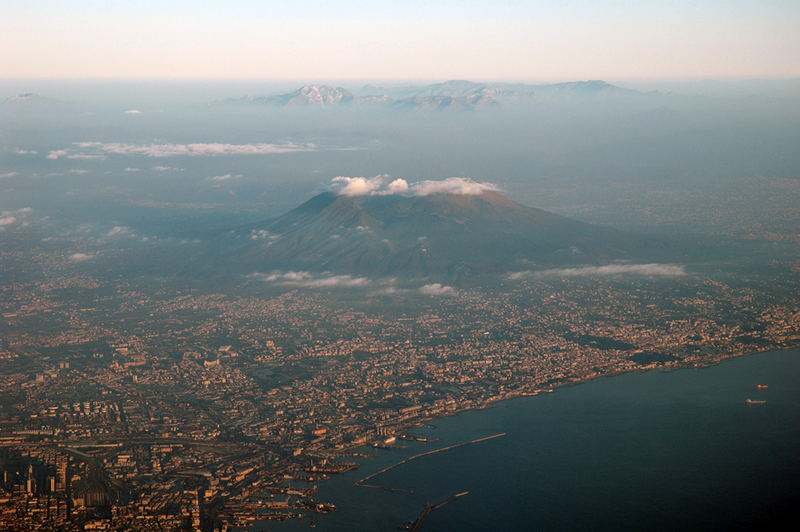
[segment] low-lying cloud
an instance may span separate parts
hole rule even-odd
[[[211,181],[216,181],[218,182],[232,180],[240,179],[244,176],[241,174],[223,174],[225,175],[212,176],[207,179]]]
[[[430,284],[426,284],[419,288],[420,293],[427,295],[436,296],[448,296],[456,294],[456,290],[452,287],[440,284],[441,283],[434,283]]]
[[[247,275],[249,279],[284,287],[316,289],[353,288],[362,289],[371,289],[370,295],[397,295],[411,293],[417,293],[429,296],[456,296],[460,293],[453,287],[437,283],[433,283],[403,288],[396,286],[397,279],[392,277],[374,279],[346,274],[336,274],[328,272],[316,273],[305,271],[273,271],[271,272],[258,272]]]
[[[265,143],[243,144],[212,143],[168,144],[143,144],[111,143],[93,142],[77,142],[72,144],[81,151],[81,155],[97,156],[110,155],[139,155],[156,158],[160,158],[176,156],[210,156],[233,155],[259,155],[317,151],[317,146],[310,143],[296,143],[292,142],[280,143]],[[54,158],[67,154],[67,150],[54,150],[47,158]]]
[[[73,253],[75,254],[70,255],[69,259],[74,262],[84,262],[92,259],[96,256],[94,254],[80,253]]]
[[[368,286],[371,282],[368,278],[362,277],[355,277],[344,274],[334,275],[324,274],[314,274],[304,271],[289,271],[285,272],[257,273],[251,275],[250,277],[266,282],[280,285],[307,288],[361,287]]]
[[[127,236],[136,237],[135,233],[130,227],[124,226],[113,226],[106,234],[107,237]]]
[[[280,238],[280,236],[276,234],[273,234],[268,231],[264,229],[252,229],[250,235],[251,240],[264,240],[268,242],[268,243],[272,243]]]
[[[71,154],[67,155],[67,159],[84,160],[106,160],[106,155],[92,154],[78,153],[76,154]]]
[[[101,154],[92,154],[79,152],[78,154],[64,149],[60,150],[51,150],[46,157],[47,159],[54,160],[64,157],[68,159],[79,160],[102,160],[106,158],[106,156]]]
[[[425,196],[436,194],[477,195],[487,191],[498,191],[499,187],[491,183],[479,182],[472,179],[460,177],[452,177],[441,180],[426,180],[410,184],[404,179],[400,178],[392,179],[388,174],[383,174],[372,177],[356,177],[338,176],[332,180],[329,188],[338,194],[349,196],[377,196],[392,195]]]
[[[18,224],[18,227],[24,227],[29,225],[28,218],[32,210],[29,206],[14,210],[6,210],[0,211],[0,231],[4,231],[12,225]]]
[[[686,275],[685,265],[649,263],[647,264],[613,264],[602,266],[590,266],[542,270],[536,271],[529,270],[511,273],[507,276],[511,280],[517,280],[527,278],[562,277],[578,277],[632,275],[663,277],[676,277]]]

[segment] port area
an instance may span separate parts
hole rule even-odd
[[[400,492],[413,493],[413,490],[383,486],[369,483],[368,482],[382,474],[401,465],[405,464],[422,457],[448,451],[456,448],[479,443],[505,436],[507,432],[503,432],[497,434],[455,444],[414,455],[382,469],[354,482],[354,486]]]

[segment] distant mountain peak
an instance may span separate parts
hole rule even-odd
[[[350,102],[353,98],[353,94],[341,87],[335,87],[327,85],[314,84],[303,86],[293,93],[289,103],[314,104],[329,105]]]
[[[549,100],[556,98],[589,98],[640,94],[636,91],[621,88],[602,80],[589,80],[541,85],[534,85],[519,83],[483,83],[464,80],[449,80],[427,85],[394,87],[364,86],[358,96],[344,88],[321,84],[307,84],[290,93],[259,97],[250,95],[227,101],[233,103],[255,103],[285,106],[335,106],[349,104],[358,106],[387,107],[398,109],[446,110],[470,110],[507,104],[518,104],[526,101]]]
[[[36,93],[29,92],[25,92],[6,98],[3,103],[12,105],[17,104],[30,104],[53,103],[59,103],[58,100],[46,97]]]
[[[583,80],[577,81],[558,83],[546,86],[540,88],[540,91],[549,92],[555,91],[572,95],[583,96],[591,96],[603,94],[630,95],[640,94],[637,90],[627,89],[609,83],[603,80]]]

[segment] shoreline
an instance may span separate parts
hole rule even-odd
[[[682,367],[672,368],[668,371],[662,373],[671,373],[676,370],[687,369],[700,369],[713,368],[728,360],[741,359],[755,355],[767,355],[783,353],[800,350],[800,346],[794,346],[777,349],[770,349],[741,353],[734,356],[728,356],[717,360],[711,363],[700,366],[687,365]],[[342,489],[344,485],[356,487],[374,487],[370,485],[366,486],[363,483],[380,475],[394,468],[407,463],[417,457],[435,453],[440,451],[440,449],[433,449],[429,451],[415,453],[409,457],[394,461],[390,464],[375,471],[355,482],[342,480],[343,484],[338,484],[336,490]],[[440,416],[430,417],[413,424],[416,427],[427,424],[427,422],[437,418],[451,418],[458,414],[472,410],[486,410],[500,402],[498,400],[485,404],[480,407],[461,410],[446,416]],[[606,376],[622,376],[620,375],[639,373],[630,371],[628,372],[620,372],[613,375],[603,375]],[[595,379],[588,379],[584,381],[566,384],[581,384]],[[342,506],[346,505],[345,500],[348,499],[342,495]],[[470,442],[462,442],[454,444],[454,446],[459,446]],[[357,498],[349,500],[350,507]],[[509,399],[516,399],[526,396],[509,397]],[[414,493],[413,491],[407,490],[398,490],[405,492]],[[441,449],[447,449],[453,447],[449,445]],[[406,498],[397,498],[398,502]],[[640,373],[644,373],[651,370],[645,370]],[[379,488],[383,488],[383,486],[375,486]],[[390,500],[396,500],[393,496]],[[395,450],[403,451],[399,448]]]
[[[682,364],[675,362],[654,367],[610,372],[605,374],[595,375],[581,380],[558,383],[548,388],[543,388],[528,392],[521,392],[499,397],[494,397],[484,400],[482,404],[452,411],[442,415],[422,416],[411,421],[397,425],[397,433],[426,425],[435,420],[455,417],[465,412],[487,410],[496,406],[502,402],[534,397],[545,394],[555,393],[558,389],[577,386],[596,380],[636,373],[646,373],[654,371],[669,373],[693,369],[700,370],[717,366],[727,361],[761,354],[800,350],[800,344],[792,346],[765,349],[754,351],[744,351],[714,359],[705,364]],[[362,449],[370,449],[372,444],[378,441],[373,439],[366,442],[332,451],[333,455],[346,455],[350,452]],[[408,461],[407,459],[357,481],[354,485],[366,486],[359,483]],[[458,445],[464,445],[472,442],[464,442]],[[389,451],[398,450],[390,447]]]
[[[358,469],[365,465],[365,455],[358,456],[354,452],[368,448],[371,443],[393,435],[400,437],[405,431],[429,424],[439,419],[453,418],[457,415],[471,411],[487,410],[496,406],[502,401],[533,397],[547,393],[552,393],[563,387],[580,385],[603,378],[615,377],[627,374],[651,372],[656,369],[661,373],[670,373],[686,369],[703,369],[717,366],[726,361],[762,354],[786,352],[800,349],[800,344],[788,346],[780,346],[763,349],[734,351],[724,355],[709,355],[704,359],[692,358],[688,360],[671,361],[654,366],[620,369],[579,379],[567,379],[544,386],[530,385],[522,389],[480,399],[470,399],[470,404],[460,408],[432,413],[421,410],[419,415],[386,427],[389,431],[381,436],[374,436],[358,443],[345,444],[337,448],[333,446],[319,449],[307,449],[308,454],[318,454],[332,459],[348,455],[358,458]],[[418,457],[439,452],[463,445],[500,436],[495,435],[467,442],[458,443],[439,449],[430,450],[402,460],[357,481],[356,486],[386,489],[382,486],[366,486],[362,482]],[[274,515],[273,519],[287,519],[294,522],[297,517],[310,517],[322,512],[291,506],[288,512]],[[319,477],[314,481],[314,489],[334,475]],[[291,473],[295,467],[292,463],[286,462],[282,473]],[[41,443],[59,445],[59,441],[46,438]],[[255,521],[268,521],[266,515],[259,516],[253,515]],[[386,491],[410,491],[402,489],[391,488]],[[199,441],[191,440],[191,444],[204,445]],[[22,444],[22,441],[0,443],[11,444]],[[337,498],[330,497],[331,502],[337,503]],[[281,485],[279,479],[275,486]],[[26,438],[20,435],[14,438]]]
[[[595,375],[579,380],[571,380],[555,384],[547,388],[541,388],[530,391],[514,392],[505,396],[487,398],[480,406],[472,406],[452,411],[442,415],[422,416],[411,421],[397,425],[400,430],[411,429],[437,419],[453,417],[465,412],[490,409],[501,402],[524,398],[534,397],[545,394],[555,393],[558,389],[580,385],[596,380],[634,373],[645,373],[653,371],[668,373],[684,370],[710,368],[729,360],[773,352],[780,352],[800,349],[800,342],[796,345],[784,347],[770,348],[754,351],[744,351],[717,358],[704,364],[682,364],[678,361],[653,367],[647,367],[617,371]],[[367,440],[367,442],[356,446],[343,448],[342,450],[351,450],[367,448],[376,440]]]
[[[354,482],[353,486],[387,490],[390,491],[409,491],[413,494],[413,490],[409,490],[397,488],[391,488],[384,486],[365,484],[365,482],[383,474],[394,468],[422,457],[440,453],[464,446],[471,445],[487,441],[501,437],[506,436],[506,432],[500,433],[463,442],[424,452],[419,453],[404,459],[394,464],[380,470]]]

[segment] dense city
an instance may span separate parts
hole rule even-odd
[[[402,438],[414,438],[412,428],[423,421],[469,409],[486,408],[500,400],[554,391],[559,386],[622,372],[710,365],[730,356],[795,346],[800,342],[800,303],[796,278],[757,280],[730,276],[726,283],[692,272],[669,277],[509,276],[489,287],[442,288],[435,293],[409,288],[371,291],[369,287],[302,289],[248,280],[235,290],[180,289],[138,280],[110,282],[91,275],[63,273],[48,280],[11,282],[2,286],[0,358],[0,528],[11,530],[227,530],[275,520],[335,511],[336,500],[318,500],[315,487],[331,475],[356,468],[372,446],[389,447]]]

